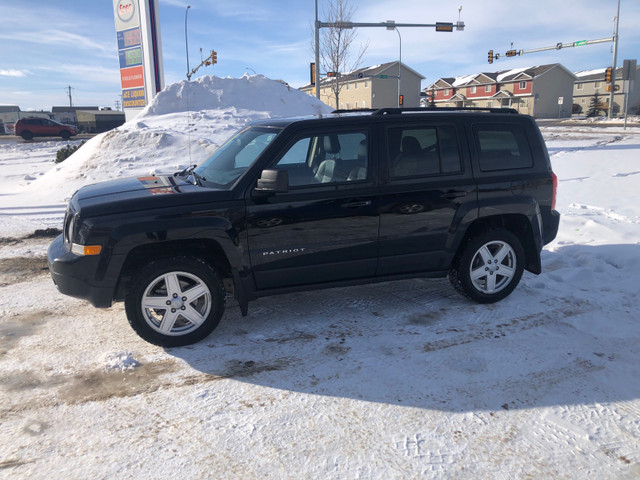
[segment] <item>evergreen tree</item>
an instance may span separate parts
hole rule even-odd
[[[593,117],[600,116],[602,111],[603,111],[602,107],[600,103],[600,99],[597,90],[594,95],[591,99],[591,100],[588,111],[587,112],[587,117]]]

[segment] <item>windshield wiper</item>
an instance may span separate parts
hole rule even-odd
[[[198,174],[194,170],[198,166],[194,164],[186,168],[181,171],[174,173],[174,176],[182,177],[186,176],[188,181],[188,177],[191,176],[193,177],[193,184],[196,185],[201,186],[203,181],[207,179]]]
[[[193,170],[198,166],[194,164],[178,172],[174,173],[174,176],[180,176],[178,177],[186,176],[192,173],[194,171]]]
[[[194,184],[200,186],[202,185],[202,182],[206,181],[206,178],[200,175],[194,171],[192,171],[189,173],[193,176],[194,180]]]

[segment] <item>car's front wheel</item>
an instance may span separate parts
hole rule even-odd
[[[67,130],[62,130],[60,133],[60,135],[63,140],[67,140],[71,137],[71,133]]]
[[[131,280],[131,287],[125,297],[125,307],[128,320],[133,329],[144,339],[153,344],[165,347],[171,347],[187,345],[200,341],[210,334],[220,322],[225,306],[225,293],[221,280],[214,268],[199,258],[180,256],[154,261],[142,268]]]
[[[450,281],[459,292],[471,299],[481,303],[492,303],[507,297],[516,287],[522,276],[524,268],[524,249],[516,236],[507,230],[489,230],[470,239],[462,246],[451,267],[449,274]]]

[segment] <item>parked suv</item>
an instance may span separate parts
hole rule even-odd
[[[483,110],[422,109],[386,109],[363,113],[339,113],[315,118],[273,119],[254,123],[238,132],[201,165],[170,175],[122,179],[83,187],[70,199],[62,234],[51,245],[48,252],[50,272],[61,293],[89,300],[95,307],[109,307],[115,301],[124,301],[128,320],[135,331],[149,342],[163,346],[187,345],[203,339],[220,323],[227,295],[233,295],[246,316],[250,299],[287,292],[417,277],[449,277],[456,290],[474,301],[491,304],[512,293],[525,270],[541,274],[541,248],[556,237],[560,217],[555,207],[556,180],[542,136],[533,119],[508,108]]]
[[[14,128],[15,135],[20,136],[25,140],[29,140],[37,136],[59,136],[66,140],[78,133],[76,127],[72,125],[63,124],[50,119],[44,118],[33,117],[31,118],[24,118],[17,121]]]

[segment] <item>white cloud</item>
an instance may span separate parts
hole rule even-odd
[[[25,70],[7,69],[0,69],[0,76],[13,77],[23,77],[29,73],[29,72]]]

